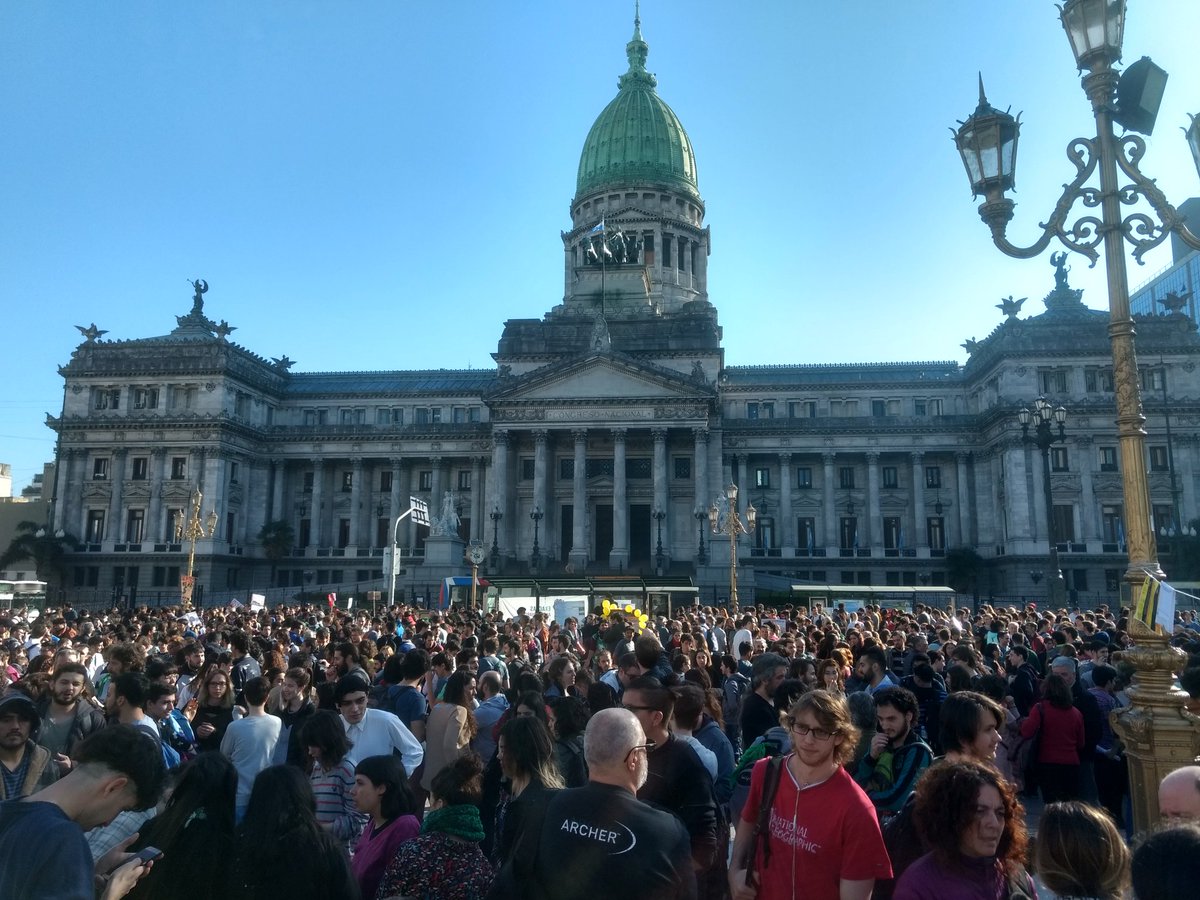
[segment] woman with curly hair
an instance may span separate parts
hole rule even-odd
[[[914,819],[924,842],[933,849],[911,865],[897,881],[893,900],[1014,900],[1037,897],[1032,880],[1023,866],[1027,843],[1024,811],[1011,787],[992,766],[968,761],[931,766],[916,785]]]
[[[845,696],[843,673],[843,668],[835,658],[828,658],[820,661],[817,667],[817,687],[837,696]]]
[[[443,695],[443,701],[434,706],[430,712],[426,728],[426,749],[424,759],[425,767],[420,786],[428,792],[434,778],[440,770],[468,751],[468,746],[477,733],[477,724],[472,712],[476,689],[476,677],[470,670],[463,668],[455,671],[447,680]]]

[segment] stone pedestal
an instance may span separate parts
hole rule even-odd
[[[463,568],[466,564],[464,560],[465,542],[455,535],[431,535],[426,538],[424,565],[429,566]]]

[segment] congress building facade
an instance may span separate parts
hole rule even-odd
[[[441,525],[486,549],[488,575],[566,577],[613,575],[691,579],[707,603],[727,597],[729,542],[709,534],[706,510],[731,482],[740,487],[736,503],[757,509],[758,528],[739,542],[742,600],[796,582],[884,585],[945,584],[958,547],[979,554],[968,589],[986,597],[1039,596],[1032,574],[1045,571],[1050,521],[1068,588],[1083,598],[1112,596],[1125,569],[1123,512],[1107,313],[1087,308],[1059,264],[1040,312],[1007,301],[990,336],[966,343],[968,362],[726,365],[717,304],[706,288],[711,238],[690,139],[646,68],[647,47],[636,27],[617,95],[599,115],[584,143],[568,228],[562,234],[564,293],[542,318],[506,321],[490,371],[293,372],[290,359],[265,359],[229,340],[230,326],[209,318],[221,292],[197,280],[190,310],[162,337],[102,340],[92,328],[61,370],[66,386],[62,414],[48,421],[58,436],[52,507],[53,524],[83,540],[68,562],[67,597],[175,597],[190,545],[176,536],[197,487],[216,528],[196,543],[196,575],[208,598],[241,597],[253,590],[380,588],[383,549],[410,496],[425,498]],[[1178,312],[1138,318],[1154,526],[1165,535],[1197,516],[1200,341],[1192,318]],[[1065,441],[1050,449],[1052,510],[1045,510],[1041,453],[1022,440],[1016,412],[1040,395],[1069,410]],[[448,570],[427,560],[427,530],[406,520],[398,529],[405,597],[422,594]],[[265,525],[288,523],[293,546],[269,554],[259,538]]]

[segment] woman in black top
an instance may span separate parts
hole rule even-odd
[[[228,726],[234,720],[233,692],[229,675],[219,667],[213,667],[205,676],[195,697],[195,707],[190,716],[199,751],[219,751],[222,739]]]

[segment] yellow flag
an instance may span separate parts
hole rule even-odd
[[[1147,574],[1138,592],[1137,598],[1133,608],[1133,616],[1153,629],[1157,617],[1160,583]]]

